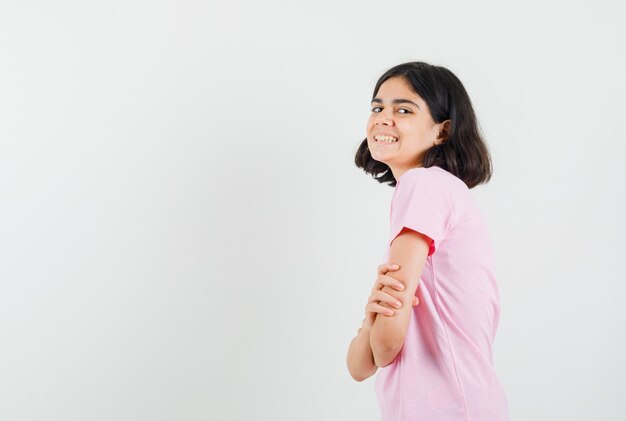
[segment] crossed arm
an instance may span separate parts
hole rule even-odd
[[[386,286],[382,290],[397,298],[402,304],[400,309],[393,308],[382,302],[380,304],[394,310],[394,315],[387,317],[378,313],[370,332],[370,343],[375,365],[379,367],[385,367],[393,362],[401,350],[406,336],[410,316],[413,308],[412,301],[418,286],[419,282],[429,250],[431,239],[425,235],[411,229],[404,227],[391,243],[388,262],[400,265],[400,269],[392,272],[391,276],[404,284],[404,288],[401,292]]]

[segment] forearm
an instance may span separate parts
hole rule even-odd
[[[388,316],[381,314],[377,315],[370,332],[370,347],[374,360],[376,367],[384,367],[392,363],[401,349],[404,341],[404,334],[408,325],[409,312],[393,308],[384,302],[380,302],[381,306],[394,310],[394,315]],[[407,299],[402,297],[394,290],[385,286],[382,290],[402,301],[407,301]]]
[[[347,359],[347,363],[350,374],[355,380],[360,382],[372,376],[377,371],[378,367],[375,365],[371,347],[370,346],[370,330],[368,329],[360,328],[357,336],[352,341],[349,347]]]

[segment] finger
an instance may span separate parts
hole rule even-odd
[[[416,296],[414,296],[413,299],[413,306],[415,306],[419,304],[419,298]]]
[[[384,291],[391,294],[397,298],[399,298],[398,296],[404,289],[404,285],[397,281],[393,281],[395,282],[390,282],[386,283],[382,282],[378,282],[375,286],[371,291],[371,294],[374,294],[379,291]]]
[[[398,309],[402,307],[402,301],[395,297],[383,291],[377,291],[370,296],[369,302],[373,302],[381,305],[387,308]]]
[[[399,265],[391,263],[386,263],[378,266],[377,269],[378,274],[383,275],[388,271],[393,270],[397,270],[399,269]]]
[[[392,316],[395,312],[391,309],[385,307],[381,305],[376,302],[368,302],[366,306],[366,313],[373,313],[382,314],[388,316]]]
[[[376,280],[375,284],[372,288],[371,292],[375,292],[376,290],[380,290],[387,286],[400,291],[404,290],[404,284],[395,278],[387,275],[379,275]]]
[[[397,290],[404,290],[404,284],[397,279],[387,275],[381,275],[379,278],[384,286],[388,286]]]
[[[392,307],[396,308],[400,308],[402,306],[402,302],[396,298],[389,294],[381,290],[373,294],[374,298],[374,300],[386,303],[387,304]]]

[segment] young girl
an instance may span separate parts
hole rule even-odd
[[[367,136],[357,151],[354,163],[379,182],[395,187],[390,212],[390,235],[384,260],[390,263],[378,266],[378,276],[365,308],[365,318],[348,351],[348,368],[353,378],[360,382],[376,373],[375,389],[383,421],[509,421],[508,401],[493,366],[492,349],[500,316],[499,291],[494,275],[494,263],[490,235],[469,189],[490,179],[492,172],[489,152],[479,131],[476,117],[466,90],[456,76],[446,68],[421,62],[409,62],[393,67],[381,76],[374,89],[371,114],[367,124]]]

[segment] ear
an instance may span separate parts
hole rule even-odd
[[[438,145],[443,143],[448,139],[450,131],[451,122],[452,121],[448,119],[443,122],[438,124],[439,134],[435,142]]]

